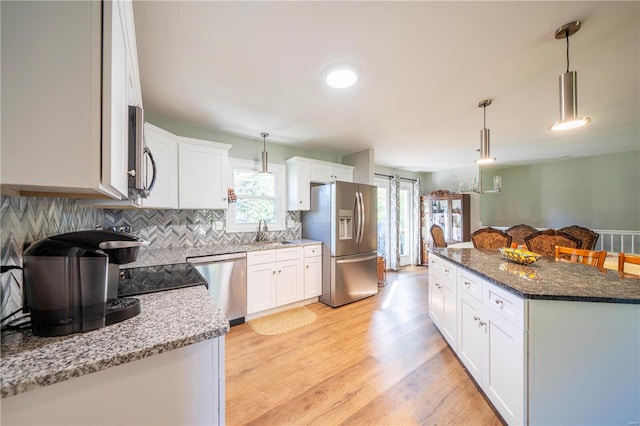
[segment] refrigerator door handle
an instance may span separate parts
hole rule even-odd
[[[338,264],[353,263],[360,262],[368,260],[376,259],[377,257],[377,253],[370,256],[364,257],[360,257],[353,259],[346,259],[336,260],[337,265]]]
[[[356,231],[355,242],[358,243],[360,238],[361,226],[361,218],[360,220],[361,212],[361,207],[360,200],[358,194],[360,193],[356,192],[355,195],[355,206],[356,214],[355,214],[357,222],[356,227]]]
[[[361,218],[360,225],[361,223],[360,241],[361,243],[364,237],[365,227],[366,221],[364,203],[363,196],[362,192],[358,192],[360,198],[361,212]]]

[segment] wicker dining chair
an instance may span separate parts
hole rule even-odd
[[[521,225],[516,225],[509,228],[505,230],[506,234],[512,237],[512,242],[516,243],[519,245],[525,245],[525,238],[539,231],[535,228],[525,224],[519,224]]]
[[[627,264],[640,265],[640,255],[628,254],[621,252],[618,255],[618,268],[619,276],[625,278],[635,278],[640,279],[640,274],[625,272],[625,265]]]
[[[489,227],[479,229],[470,235],[474,248],[479,249],[491,249],[496,250],[501,247],[510,247],[512,239],[512,237],[497,229],[490,227]]]
[[[596,251],[559,246],[555,246],[555,261],[562,261],[580,263],[596,267],[602,271],[603,269],[607,254],[607,251]]]
[[[444,235],[443,229],[439,226],[435,224],[431,226],[430,231],[434,245],[434,247],[439,248],[446,248],[447,244],[445,240]]]
[[[573,237],[578,239],[582,241],[581,248],[583,249],[590,250],[594,250],[597,241],[599,237],[599,234],[587,228],[575,225],[564,227],[559,229],[559,231],[567,233]]]
[[[563,232],[552,229],[546,229],[547,230],[535,232],[536,233],[525,238],[525,243],[528,250],[549,257],[555,257],[555,246],[560,246],[572,248],[581,248],[581,241]]]

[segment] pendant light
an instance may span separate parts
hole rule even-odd
[[[484,115],[483,128],[480,133],[481,137],[480,153],[481,155],[479,159],[475,160],[475,164],[484,164],[491,163],[496,161],[496,157],[491,157],[490,152],[490,130],[486,128],[486,107],[492,104],[492,99],[487,99],[480,102],[477,106],[483,108]]]
[[[581,25],[580,21],[575,21],[566,24],[559,28],[555,33],[555,39],[566,39],[567,53],[566,51],[567,63],[567,67],[566,72],[559,77],[560,107],[560,120],[549,127],[551,131],[559,131],[571,129],[583,126],[591,122],[590,117],[579,117],[577,113],[577,73],[574,71],[569,71],[569,37],[574,34],[580,29]]]
[[[264,132],[260,134],[263,139],[262,163],[262,169],[261,173],[269,173],[268,168],[268,154],[266,150],[266,137],[268,137],[270,133],[266,133]]]

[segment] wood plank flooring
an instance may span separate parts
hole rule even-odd
[[[319,316],[313,324],[276,336],[259,336],[246,324],[233,327],[226,338],[226,424],[231,425],[251,424],[260,425],[344,424],[363,425],[428,425],[445,424],[468,425],[500,425],[501,421],[469,377],[428,316],[428,268],[408,267],[399,272],[386,274],[388,283],[376,296],[335,309],[319,303],[307,306]]]

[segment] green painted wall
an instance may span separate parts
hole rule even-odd
[[[233,145],[229,152],[230,157],[257,161],[261,161],[261,154],[263,150],[263,141],[258,134],[255,139],[246,138],[195,126],[176,123],[159,118],[148,114],[145,118],[147,121],[163,129],[180,136],[206,140],[229,144]],[[329,153],[302,149],[272,142],[267,137],[266,142],[266,148],[268,155],[269,162],[276,164],[285,164],[285,160],[294,156],[298,156],[332,162],[340,163],[340,157]]]
[[[495,194],[485,194],[480,196],[480,220],[484,225],[507,226],[524,223],[537,227],[551,227],[555,228],[575,224],[595,229],[640,230],[640,150],[623,153],[558,161],[553,162],[491,170],[487,174],[487,179],[491,179],[490,173],[501,174],[503,182],[503,192]]]

